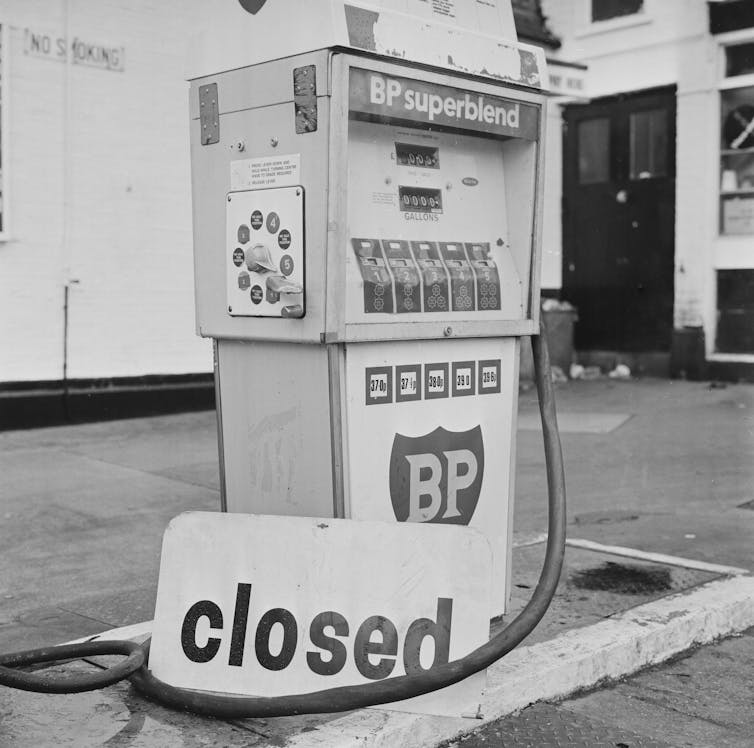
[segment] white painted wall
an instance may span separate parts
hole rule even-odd
[[[184,75],[188,40],[208,18],[209,11],[197,0],[5,0],[0,3],[0,20],[8,31],[9,46],[4,52],[8,84],[3,86],[3,105],[9,105],[9,192],[4,201],[11,211],[10,240],[0,243],[0,381],[61,379],[63,363],[63,294],[66,283],[79,281],[70,287],[68,376],[72,378],[110,377],[212,371],[210,343],[195,336],[194,327],[188,100]],[[67,25],[73,38],[125,47],[125,71],[118,72],[54,61],[25,54],[24,29],[65,37]]]

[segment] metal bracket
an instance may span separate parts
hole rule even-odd
[[[219,142],[219,116],[218,93],[217,83],[211,83],[199,87],[201,138],[202,145],[214,144]]]
[[[318,120],[316,82],[316,65],[311,65],[295,68],[293,72],[295,119],[296,133],[300,134],[317,131]]]

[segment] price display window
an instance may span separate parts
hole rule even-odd
[[[720,131],[720,233],[726,235],[754,235],[754,85],[743,85],[735,87],[736,82],[751,84],[751,75],[754,70],[754,43],[748,43],[725,48],[725,88],[721,92]]]

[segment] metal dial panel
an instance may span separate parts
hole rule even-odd
[[[226,220],[227,311],[232,316],[299,318],[305,315],[304,241],[304,189],[300,186],[230,192],[227,196]]]

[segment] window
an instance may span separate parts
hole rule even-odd
[[[749,42],[724,48],[726,80],[720,98],[720,233],[724,235],[754,235],[754,85],[736,85],[736,77],[754,74],[754,42]],[[751,78],[741,78],[741,83],[751,83]]]
[[[723,353],[749,353],[754,351],[754,269],[735,269],[733,270],[720,270],[717,274],[717,302],[718,320],[716,342],[716,351]]]
[[[609,125],[609,119],[604,117],[584,120],[578,123],[578,167],[579,183],[584,185],[607,182],[610,178],[609,169],[610,160]]]
[[[634,14],[641,12],[643,5],[643,0],[592,0],[592,21],[597,22]]]
[[[754,73],[754,41],[748,43],[727,47],[725,51],[725,77],[731,77]]]
[[[647,111],[631,113],[629,129],[630,133],[630,167],[629,176],[631,180],[636,180],[667,176],[668,170],[668,142],[667,109],[656,109]]]

